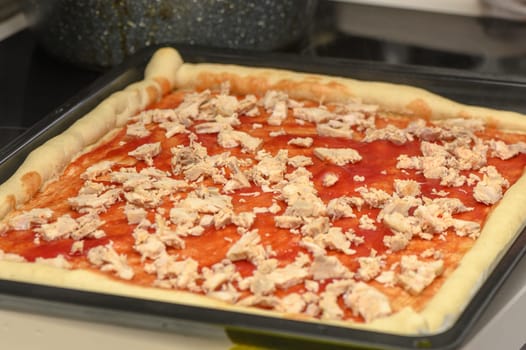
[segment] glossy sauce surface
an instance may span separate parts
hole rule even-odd
[[[349,140],[317,136],[314,124],[297,125],[290,116],[281,127],[266,125],[267,114],[261,109],[261,115],[257,117],[240,117],[242,124],[239,129],[264,140],[263,147],[273,155],[282,149],[289,149],[289,157],[299,154],[312,157],[314,164],[306,168],[313,174],[312,180],[321,199],[326,203],[331,199],[345,195],[356,196],[358,187],[365,186],[393,192],[392,184],[395,179],[413,179],[421,184],[422,195],[431,198],[437,198],[433,191],[443,189],[474,210],[455,216],[462,219],[472,220],[483,224],[491,208],[475,201],[472,194],[472,187],[467,186],[442,188],[437,180],[429,180],[414,171],[402,171],[396,168],[397,157],[402,154],[413,156],[420,155],[419,141],[412,141],[398,146],[388,141],[360,142],[355,139]],[[67,205],[67,198],[76,196],[84,181],[79,178],[88,166],[110,158],[125,167],[136,166],[138,171],[146,165],[127,155],[142,143],[162,142],[162,152],[154,158],[154,166],[165,171],[170,171],[171,148],[181,144],[188,145],[188,135],[182,134],[166,139],[163,130],[151,123],[151,135],[143,138],[129,138],[123,128],[112,140],[77,158],[69,165],[59,179],[51,183],[20,211],[38,207],[52,208],[56,217],[68,212],[72,217],[80,216]],[[37,258],[52,258],[62,253],[75,268],[87,268],[99,271],[91,267],[85,256],[88,249],[112,241],[117,252],[126,254],[130,265],[134,268],[135,276],[129,283],[148,285],[154,281],[154,276],[146,273],[141,267],[140,255],[133,249],[134,240],[132,236],[134,225],[129,225],[123,211],[125,202],[121,201],[100,215],[105,224],[101,227],[108,235],[99,239],[85,239],[83,253],[70,253],[73,239],[35,242],[35,234],[32,230],[7,232],[0,238],[0,249],[20,255],[32,262]],[[400,260],[401,255],[418,254],[431,247],[442,252],[446,271],[418,296],[412,296],[400,287],[387,287],[374,281],[369,283],[389,296],[394,311],[410,305],[418,311],[429,300],[456,266],[466,251],[476,242],[469,237],[460,237],[450,232],[445,241],[436,236],[431,240],[413,239],[405,250],[387,255],[386,262],[387,267]],[[229,225],[221,230],[207,229],[201,236],[185,238],[186,248],[176,250],[181,260],[190,257],[198,261],[201,267],[210,266],[223,260],[229,248],[239,237],[235,226]],[[259,214],[253,228],[258,228],[263,244],[272,246],[281,267],[293,261],[299,251],[308,252],[298,244],[302,236],[274,226],[274,216],[283,212],[287,205],[280,203],[282,210],[277,214]],[[358,266],[357,257],[370,255],[372,248],[382,255],[387,251],[382,239],[392,232],[379,222],[376,230],[362,230],[358,228],[358,218],[334,220],[333,225],[346,229],[353,228],[357,234],[365,236],[365,243],[352,248],[357,251],[355,255],[347,255],[330,249],[328,254],[336,256],[354,272]],[[340,167],[319,160],[312,152],[314,147],[326,147],[335,148],[350,147],[358,151],[363,158],[360,162]],[[254,187],[233,192],[232,199],[235,212],[251,211],[254,206],[267,207],[272,204],[272,194],[263,192]],[[488,164],[496,166],[500,173],[512,184],[522,175],[526,162],[526,155],[522,154],[506,161],[488,157]],[[240,158],[251,157],[246,153],[242,153],[239,148],[223,149],[217,143],[215,134],[199,134],[198,141],[207,148],[209,155],[228,152]],[[183,93],[172,93],[150,108],[175,108],[183,98]],[[486,139],[498,137],[510,143],[525,138],[520,135],[508,135],[489,129],[480,137]],[[303,148],[286,145],[290,138],[311,136],[314,140],[312,147]],[[235,262],[239,272],[244,277],[252,274],[254,267],[249,261]],[[339,181],[331,187],[323,187],[322,178],[329,172],[339,175]],[[403,127],[409,121],[398,118],[384,119],[378,118],[378,127],[390,123]],[[282,296],[291,292],[303,292],[305,287],[301,284],[284,290],[279,290],[275,295]],[[356,213],[365,214],[376,219],[379,209],[365,207]],[[268,132],[283,129],[287,130],[287,135],[270,137]],[[161,205],[169,210],[172,204],[167,198]],[[347,318],[361,320],[348,310]],[[320,293],[330,280],[320,283]],[[354,180],[357,175],[365,178],[364,182]],[[262,124],[263,128],[253,128],[256,123]],[[153,221],[153,211],[148,218]],[[294,169],[289,166],[288,173]],[[112,170],[118,170],[118,164]]]

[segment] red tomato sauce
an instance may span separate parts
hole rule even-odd
[[[418,140],[399,145],[386,141],[375,141],[371,143],[317,136],[315,126],[309,122],[299,128],[291,117],[281,126],[265,126],[261,128],[252,128],[255,123],[265,124],[267,116],[263,111],[260,116],[250,118],[241,116],[241,129],[253,135],[264,139],[264,148],[274,155],[280,150],[289,148],[289,156],[300,154],[312,157],[314,164],[307,168],[313,175],[313,182],[321,199],[326,203],[331,199],[345,195],[357,196],[356,188],[364,186],[393,192],[392,184],[395,179],[411,179],[421,183],[422,194],[430,198],[438,197],[431,191],[443,189],[475,210],[461,214],[459,218],[476,221],[483,224],[491,208],[474,200],[471,187],[467,186],[442,188],[437,180],[429,180],[414,171],[405,172],[396,168],[397,157],[402,154],[413,156],[420,154]],[[50,184],[32,200],[21,207],[20,211],[38,207],[46,207],[52,209],[57,217],[68,212],[72,217],[80,216],[67,205],[67,198],[76,196],[83,183],[79,176],[91,165],[105,159],[111,159],[124,166],[137,166],[138,171],[146,165],[127,155],[142,143],[162,142],[162,152],[154,158],[155,167],[170,172],[171,147],[189,143],[187,134],[177,135],[169,139],[165,138],[163,129],[153,125],[148,125],[152,132],[148,137],[134,139],[127,137],[124,129],[117,133],[112,140],[75,159],[58,179]],[[21,255],[29,261],[34,261],[37,257],[52,258],[61,254],[76,268],[91,268],[86,258],[86,253],[90,248],[113,241],[116,251],[127,254],[129,263],[134,268],[135,276],[130,283],[150,285],[156,277],[146,273],[141,267],[140,255],[133,249],[134,241],[131,233],[134,227],[129,225],[123,212],[124,205],[121,201],[99,216],[106,222],[102,227],[107,236],[99,239],[85,239],[83,253],[70,253],[73,239],[35,242],[36,234],[32,231],[10,231],[0,237],[0,249]],[[434,294],[457,265],[464,254],[475,243],[473,239],[449,233],[445,241],[435,237],[430,241],[414,238],[404,251],[387,255],[387,267],[399,260],[402,254],[419,254],[430,247],[444,252],[446,271],[418,296],[411,296],[400,287],[386,287],[374,281],[369,283],[390,297],[394,311],[407,305],[420,310]],[[240,237],[232,224],[221,230],[207,229],[201,236],[185,238],[186,248],[176,250],[181,260],[190,257],[198,261],[201,267],[210,266],[223,260],[229,248]],[[274,226],[274,214],[259,214],[253,227],[259,231],[263,245],[270,245],[282,266],[292,262],[299,251],[308,252],[298,244],[302,236]],[[360,235],[365,236],[365,243],[352,248],[358,252],[354,255],[346,255],[337,251],[328,251],[352,270],[358,269],[357,257],[369,255],[372,248],[382,255],[387,251],[382,238],[392,233],[378,222],[376,230],[362,230],[357,227],[359,219],[350,218],[333,221],[334,226],[340,226],[345,229],[352,228]],[[364,158],[359,162],[341,167],[325,163],[312,155],[313,147],[352,147]],[[255,187],[236,192],[231,196],[235,212],[250,211],[254,206],[263,207],[272,205],[272,194],[263,193],[253,196],[249,194],[259,190]],[[506,161],[490,158],[487,164],[496,166],[498,170],[512,185],[522,175],[526,164],[526,155],[522,154]],[[216,134],[199,134],[198,141],[207,148],[210,155],[227,151],[241,158],[249,156],[237,148],[225,150],[217,144]],[[185,94],[177,92],[169,95],[149,108],[175,108],[182,100]],[[299,135],[303,137],[310,136],[315,140],[311,148],[291,148],[286,142]],[[481,137],[488,139],[498,137],[505,141],[514,142],[524,136],[503,134],[489,128]],[[255,267],[251,262],[239,261],[234,263],[242,277],[251,276]],[[337,174],[340,180],[332,187],[323,187],[322,178],[329,172]],[[364,207],[357,212],[376,219],[379,209]],[[305,289],[302,284],[275,293],[280,296]],[[269,137],[268,132],[292,128],[288,135]],[[348,311],[346,315],[349,319],[362,320]],[[406,121],[394,118],[393,123],[403,125]],[[171,204],[167,199],[162,205],[169,210]],[[363,176],[365,181],[356,181],[354,176]],[[320,292],[330,280],[320,283]],[[379,123],[388,123],[382,118]],[[285,203],[280,203],[283,212]]]

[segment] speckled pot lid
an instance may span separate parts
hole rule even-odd
[[[229,0],[201,0],[197,1],[177,0],[159,0],[155,1],[141,0],[114,1],[94,0],[57,0],[43,3],[35,0],[32,6],[33,11],[38,14],[38,30],[41,44],[54,55],[77,64],[101,67],[111,66],[121,62],[125,57],[146,46],[170,42],[193,44],[214,47],[271,50],[279,49],[296,42],[305,34],[315,10],[316,0],[265,0],[261,1]]]

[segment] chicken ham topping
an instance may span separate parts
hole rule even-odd
[[[521,174],[526,162],[526,144],[516,135],[510,136],[485,127],[480,121],[456,119],[433,124],[422,119],[409,119],[380,112],[379,107],[355,101],[328,104],[292,100],[282,91],[269,91],[263,96],[232,96],[226,83],[218,91],[176,92],[133,118],[116,138],[74,161],[56,183],[52,183],[34,201],[8,216],[1,225],[0,260],[31,261],[68,269],[88,266],[132,283],[197,292],[228,303],[264,308],[325,319],[370,322],[406,307],[423,308],[431,293],[441,287],[444,272],[453,270],[478,236],[490,209]],[[74,190],[62,191],[60,183],[71,183]]]

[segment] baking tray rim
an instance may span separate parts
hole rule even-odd
[[[298,340],[317,341],[353,346],[384,347],[402,349],[418,348],[453,349],[461,344],[494,296],[526,252],[526,227],[518,235],[453,324],[446,330],[428,335],[401,335],[259,315],[121,296],[0,279],[0,294],[60,303],[97,308],[105,308],[115,311],[134,311],[139,313],[164,316],[222,326],[235,337],[236,333],[254,334],[256,342],[258,333],[277,338],[288,336]],[[515,87],[521,89],[526,88],[526,83],[516,81],[512,82],[481,74],[461,72],[456,70],[396,65],[377,62],[367,62],[347,59],[315,58],[286,54],[267,53],[239,50],[215,49],[176,44],[167,44],[149,47],[130,57],[121,64],[107,72],[93,83],[35,124],[8,145],[0,149],[0,182],[5,181],[30,151],[61,132],[112,93],[142,78],[143,71],[153,52],[163,46],[176,47],[186,62],[211,62],[279,68],[333,75],[338,75],[335,70],[344,69],[342,76],[354,77],[353,70],[371,70],[373,75],[378,75],[376,81],[382,81],[386,74],[389,82],[397,83],[397,76],[428,80],[435,83],[446,82],[457,82]]]

